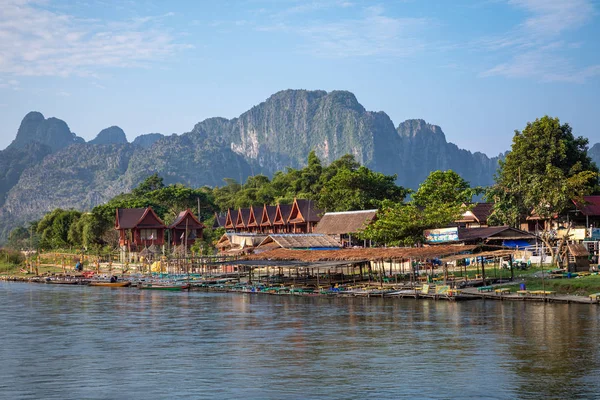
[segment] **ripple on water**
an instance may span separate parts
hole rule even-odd
[[[593,398],[600,390],[596,374],[599,369],[599,314],[595,308],[578,305],[551,305],[480,301],[457,303],[390,299],[316,298],[192,292],[172,293],[146,292],[133,289],[111,290],[100,288],[0,283],[2,342],[0,350],[0,398],[52,398],[131,399],[166,398],[246,398],[250,399],[281,398],[478,398]]]

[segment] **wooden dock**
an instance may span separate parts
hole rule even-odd
[[[600,304],[598,300],[593,300],[589,297],[571,295],[549,294],[540,294],[526,293],[522,294],[516,293],[497,293],[493,291],[489,292],[482,292],[477,290],[477,288],[467,288],[462,291],[463,294],[474,298],[495,300],[504,301],[526,301],[535,302],[558,303],[598,304]]]

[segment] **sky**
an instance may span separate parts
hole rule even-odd
[[[514,130],[522,130],[528,122],[548,114],[572,125],[575,134],[588,137],[591,145],[600,141],[597,117],[600,101],[600,0],[399,0],[393,1],[321,0],[119,1],[97,0],[0,0],[0,149],[12,142],[23,116],[33,110],[65,120],[73,132],[89,141],[102,129],[116,124],[124,129],[130,141],[140,134],[156,132],[165,134],[189,132],[198,121],[215,116],[234,118],[282,89],[350,90],[367,110],[387,112],[396,126],[406,119],[420,118],[442,127],[448,140],[463,148],[494,156],[510,148]]]

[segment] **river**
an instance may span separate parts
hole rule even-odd
[[[487,301],[480,300],[458,303],[426,300],[366,298],[333,298],[193,292],[156,292],[125,288],[121,289],[0,282],[0,398],[13,399],[233,399],[285,399],[332,398],[357,399],[449,398],[476,399],[577,399],[600,398],[600,314],[598,306]]]

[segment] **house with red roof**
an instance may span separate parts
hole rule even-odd
[[[130,209],[120,208],[116,210],[115,228],[119,233],[119,243],[121,247],[125,247],[131,252],[136,252],[142,249],[153,245],[160,246],[164,245],[166,226],[150,206],[146,208],[136,208]]]

